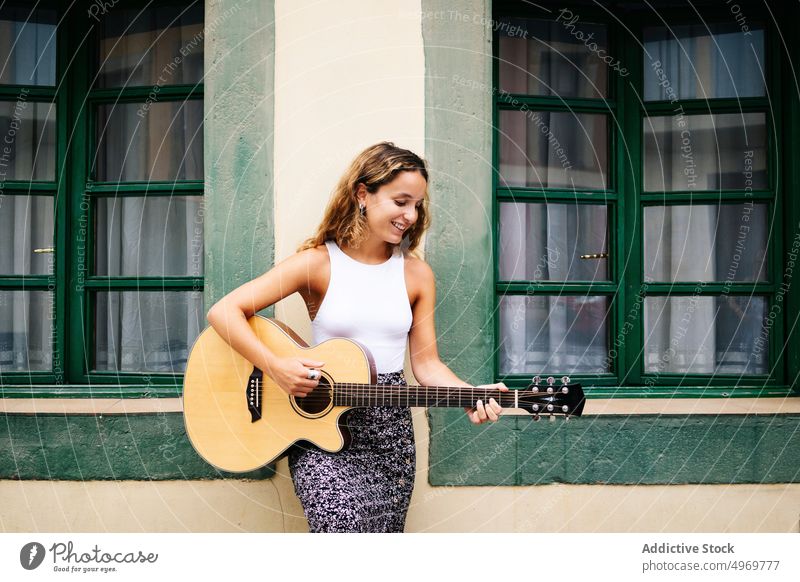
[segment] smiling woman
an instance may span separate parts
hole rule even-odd
[[[318,387],[327,363],[301,357],[279,357],[258,339],[246,320],[256,312],[297,291],[303,297],[312,320],[314,345],[334,337],[352,338],[367,348],[373,357],[379,386],[405,386],[403,363],[408,344],[414,377],[425,386],[469,387],[438,358],[434,323],[435,285],[432,269],[414,253],[428,224],[428,173],[425,162],[414,153],[384,141],[359,153],[340,180],[315,235],[302,244],[299,251],[262,276],[231,292],[209,310],[208,320],[223,339],[292,396],[303,400]],[[294,445],[289,451],[289,468],[312,532],[402,532],[414,484],[415,450],[410,409],[384,406],[370,406],[346,412],[351,439],[348,449],[333,454],[308,443]],[[497,420],[502,408],[493,398],[466,411],[474,424]],[[502,383],[489,386],[508,391]]]
[[[350,255],[363,260],[369,255],[386,255],[389,246],[401,243],[405,250],[413,252],[419,244],[423,233],[429,227],[427,182],[428,178],[427,168],[423,160],[408,150],[400,149],[387,141],[366,149],[356,157],[338,183],[316,234],[301,245],[298,252],[320,247],[327,240],[335,240],[342,246],[351,248]],[[403,236],[399,238],[392,232],[392,241],[382,241],[379,231],[391,229],[391,221],[396,221],[402,228]],[[417,212],[406,215],[399,208],[412,208]],[[376,236],[369,237],[369,229],[377,229]],[[393,202],[398,208],[390,208]]]

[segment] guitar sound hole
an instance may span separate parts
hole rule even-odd
[[[323,375],[317,387],[304,398],[294,397],[295,404],[303,411],[308,414],[314,415],[323,412],[330,406],[333,396],[331,386],[327,378]]]

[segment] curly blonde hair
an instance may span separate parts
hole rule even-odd
[[[302,243],[297,252],[321,245],[327,240],[333,240],[340,246],[357,248],[367,237],[367,219],[361,214],[356,194],[359,184],[364,184],[368,193],[375,194],[380,187],[394,180],[400,172],[417,170],[428,183],[428,173],[425,161],[411,151],[397,147],[392,142],[381,142],[365,149],[355,158],[337,184],[316,234]],[[424,197],[419,209],[416,222],[405,232],[402,246],[412,252],[417,248],[423,234],[429,225],[429,216],[428,209],[429,199],[426,185]]]

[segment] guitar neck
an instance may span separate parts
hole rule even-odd
[[[340,406],[363,407],[379,406],[402,407],[473,407],[478,399],[486,403],[492,397],[504,408],[512,408],[516,406],[517,399],[514,391],[506,391],[502,392],[498,389],[471,387],[462,387],[383,385],[336,383],[334,391],[334,404]]]

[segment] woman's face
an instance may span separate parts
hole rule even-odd
[[[419,207],[424,199],[427,183],[419,171],[401,171],[394,180],[380,187],[375,194],[369,194],[363,184],[359,188],[358,197],[360,202],[366,206],[366,219],[371,235],[377,237],[391,244],[399,244],[407,231],[417,220]]]

